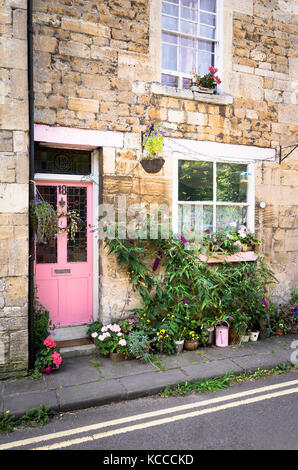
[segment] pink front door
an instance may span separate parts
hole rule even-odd
[[[76,233],[74,241],[64,232],[60,233],[57,238],[46,244],[36,243],[35,274],[37,289],[37,295],[40,302],[50,313],[50,318],[55,326],[65,326],[85,324],[93,321],[93,254],[92,245],[93,241],[92,224],[92,183],[50,182],[40,182],[36,181],[37,195],[57,208],[59,213],[64,213],[71,210],[76,210],[83,222],[81,229]],[[68,218],[62,216],[59,220],[59,226],[64,228]]]

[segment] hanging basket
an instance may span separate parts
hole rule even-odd
[[[156,173],[158,173],[162,168],[165,162],[166,161],[162,158],[156,158],[152,159],[142,159],[140,162],[143,168],[146,172],[151,174]]]

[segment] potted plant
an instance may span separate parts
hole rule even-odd
[[[194,350],[196,350],[198,347],[200,335],[194,330],[186,330],[185,334],[184,349],[189,351]]]
[[[140,162],[144,170],[148,173],[157,173],[161,170],[163,166],[165,161],[162,155],[164,143],[164,133],[161,128],[155,129],[153,123],[151,126],[147,126],[147,129],[143,139],[142,146],[143,144],[144,151]]]
[[[103,325],[101,322],[97,321],[96,321],[92,323],[90,323],[88,328],[87,333],[91,338],[91,339],[96,346],[98,342],[98,337],[101,333],[101,329]]]
[[[206,345],[210,346],[214,345],[215,341],[215,332],[216,320],[214,319],[210,319],[206,318],[203,320],[202,327],[202,333],[205,333],[206,337]]]
[[[106,356],[109,355],[110,359],[115,362],[128,359],[130,355],[128,348],[127,340],[127,336],[122,332],[120,326],[116,323],[112,323],[114,324],[109,324],[101,328],[101,334],[97,336],[97,347],[102,355]]]
[[[54,340],[49,336],[43,342],[43,347],[38,351],[34,366],[35,370],[44,373],[49,374],[56,369],[60,369],[59,368],[62,362],[62,358]]]
[[[128,348],[132,356],[137,359],[142,359],[146,362],[151,359],[150,358],[150,345],[151,341],[148,335],[144,334],[144,332],[135,330],[136,331],[131,331],[128,336]]]
[[[184,328],[179,328],[178,332],[177,333],[174,338],[174,342],[175,350],[177,353],[181,353],[183,350],[185,340],[184,337]]]
[[[216,90],[216,85],[220,85],[221,81],[219,77],[215,75],[218,71],[218,69],[212,66],[208,67],[209,73],[202,76],[199,75],[195,73],[193,74],[192,85],[191,87],[192,91],[195,91],[203,93],[213,94]]]

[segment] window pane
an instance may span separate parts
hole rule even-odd
[[[178,170],[178,200],[183,201],[213,201],[213,163],[209,162],[191,161],[186,161],[180,160]]]
[[[44,243],[36,243],[36,264],[53,263],[57,263],[57,238],[48,241]],[[48,202],[52,206],[55,211],[57,210],[57,186],[37,186],[37,193],[44,201]]]
[[[67,210],[69,211],[74,210],[78,213],[80,218],[83,222],[82,226],[79,231],[75,233],[74,240],[68,237],[67,253],[67,262],[82,262],[87,261],[87,187],[67,187]]]
[[[217,185],[217,201],[224,202],[247,202],[247,187],[249,175],[247,171],[247,165],[231,163],[217,163],[217,173],[216,177]]]
[[[187,89],[191,88],[192,84],[192,79],[187,78],[183,78],[182,82],[183,88],[183,89]]]
[[[214,53],[215,49],[215,46],[213,42],[206,41],[200,40],[198,42],[199,51],[200,50],[206,51]]]
[[[200,25],[200,36],[212,39],[215,39],[215,28],[207,27],[209,26]]]
[[[172,45],[164,44],[162,46],[162,68],[164,69],[176,71],[177,69],[177,47]]]
[[[199,57],[198,61],[199,65],[198,67],[199,73],[200,75],[204,75],[209,73],[209,67],[214,65],[214,55],[206,52],[203,52],[199,51]]]
[[[196,35],[197,33],[197,25],[194,23],[189,22],[185,21],[181,21],[180,26],[182,34],[183,33],[189,34],[192,35]]]
[[[200,22],[207,25],[214,26],[215,26],[215,15],[213,15],[206,13],[201,12],[200,15]]]
[[[198,17],[198,13],[197,10],[195,10],[187,8],[181,8],[181,18],[190,20],[195,21],[197,21]]]
[[[192,72],[196,70],[196,50],[182,47],[180,50],[180,71],[186,73],[191,74]]]
[[[162,13],[165,13],[172,16],[178,17],[179,11],[179,10],[178,6],[164,2],[163,1],[162,8]]]
[[[163,15],[162,18],[162,27],[165,29],[176,31],[178,31],[178,19]]]
[[[162,74],[162,85],[170,86],[174,87],[178,87],[178,77],[170,75],[164,74]]]
[[[200,4],[200,8],[203,10],[211,12],[216,12],[216,0],[201,0]]]
[[[247,226],[247,207],[231,206],[216,206],[216,231],[220,231],[235,230],[235,228],[232,228],[230,224],[235,222],[237,230],[241,225]]]
[[[181,5],[186,7],[193,8],[198,8],[198,0],[181,0]]]
[[[188,239],[192,238],[192,234],[201,234],[206,230],[213,231],[213,207],[206,205],[187,205],[179,204],[178,209],[178,229],[179,233]]]
[[[176,44],[178,43],[178,39],[177,35],[169,33],[162,33],[162,42],[167,43]]]
[[[58,149],[50,149],[36,145],[34,154],[35,160],[35,172],[40,173],[72,174],[79,175],[87,175],[91,173],[91,153],[82,151]]]

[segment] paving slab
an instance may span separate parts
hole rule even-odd
[[[99,370],[91,364],[92,359],[85,356],[77,357],[67,358],[63,360],[63,365],[57,370],[53,372],[53,373],[46,377],[47,386],[49,390],[54,390],[61,387],[65,387],[77,385],[87,383],[95,382],[101,379],[101,374]]]
[[[123,400],[127,398],[127,394],[125,389],[119,381],[113,379],[111,380],[107,380],[100,382],[96,382],[75,386],[68,387],[62,390],[57,390],[57,396],[60,411],[67,411],[101,405],[117,401]]]
[[[172,370],[139,374],[134,376],[126,377],[119,379],[119,381],[125,388],[127,392],[127,398],[136,398],[147,395],[154,394],[158,392],[163,388],[169,385],[173,386],[185,381],[186,380],[186,376],[183,372],[178,369]]]
[[[263,369],[271,369],[282,363],[290,364],[290,356],[289,351],[282,351],[272,354],[268,353],[264,353],[258,354],[254,356],[250,356],[235,358],[234,357],[233,362],[243,369],[245,372],[250,371],[255,372],[258,368]]]
[[[39,391],[47,391],[47,386],[46,382],[44,378],[38,379],[31,379],[30,377],[22,378],[4,382],[3,385],[4,389],[3,390],[3,395],[5,396],[17,394],[22,393],[27,393]]]
[[[57,400],[56,393],[53,391],[47,391],[43,392],[22,393],[15,395],[11,395],[4,397],[3,401],[4,411],[10,411],[10,415],[14,415],[17,419],[33,408],[38,409],[40,405],[49,406],[52,410],[59,411],[58,401]]]
[[[101,376],[105,379],[117,378],[128,377],[139,374],[143,373],[152,372],[156,369],[153,364],[144,362],[140,360],[130,360],[118,362],[113,362],[109,359],[104,358],[99,360],[99,368]]]
[[[185,366],[181,369],[187,377],[188,381],[193,382],[199,380],[203,380],[211,378],[225,375],[228,371],[234,371],[235,373],[239,373],[243,372],[243,368],[238,364],[236,364],[233,360],[229,359],[223,359],[221,360],[202,364]]]

